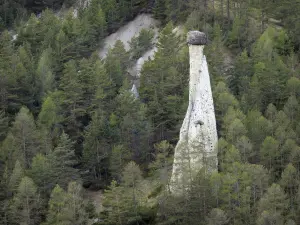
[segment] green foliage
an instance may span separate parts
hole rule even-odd
[[[149,167],[152,171],[153,175],[156,179],[159,179],[159,182],[164,185],[169,185],[169,172],[172,165],[173,160],[170,156],[171,153],[173,149],[173,147],[169,142],[165,141],[161,141],[161,142],[154,145],[155,151],[156,149],[155,156],[156,154],[155,160],[149,166]]]
[[[166,17],[166,1],[162,0],[155,0],[153,11],[154,15],[155,18],[159,20],[164,21],[164,20]]]
[[[300,92],[298,52],[300,44],[299,33],[299,7],[296,1],[252,1],[158,0],[150,2],[143,0],[93,0],[85,7],[79,4],[78,17],[74,19],[73,10],[67,10],[73,1],[47,0],[43,2],[39,1],[32,2],[5,1],[0,4],[0,200],[0,224],[89,224],[88,218],[104,225],[127,224],[220,224],[262,224],[291,225],[300,223],[299,190],[300,159],[299,138],[299,102]],[[205,173],[206,168],[199,172],[190,190],[186,190],[184,198],[169,195],[168,183],[172,165],[173,145],[177,142],[179,129],[188,103],[188,47],[171,22],[185,25],[184,30],[198,29],[207,33],[209,43],[205,48],[212,84],[218,131],[218,173]],[[154,33],[150,30],[144,30],[130,42],[131,50],[126,51],[123,43],[119,40],[104,59],[100,59],[97,52],[105,36],[115,31],[138,14],[150,10],[163,26],[158,38],[157,51],[152,59],[146,62],[142,68],[140,81],[133,81],[139,87],[140,99],[136,99],[129,90],[132,82],[128,73],[131,63],[152,47]],[[85,187],[107,189],[103,195],[103,211],[98,215],[92,203],[87,204],[82,195],[81,184],[72,182],[82,180]],[[58,17],[52,10],[58,9],[62,3],[67,7],[60,11],[64,16]],[[270,185],[269,181],[279,183]],[[16,32],[17,38],[11,39]]]
[[[208,220],[208,225],[223,225],[227,224],[228,221],[226,213],[222,210],[217,208],[213,209],[212,209],[209,215]]]
[[[157,43],[158,50],[155,55],[154,59],[149,61],[144,64],[141,76],[141,80],[140,97],[146,102],[147,108],[147,116],[153,121],[155,129],[164,131],[174,132],[175,128],[182,117],[183,112],[179,110],[174,110],[180,108],[183,103],[183,99],[184,85],[187,84],[186,74],[187,70],[186,66],[187,60],[183,47],[180,46],[179,39],[175,33],[173,33],[173,26],[170,22],[161,32],[158,39],[158,45]],[[162,139],[164,135],[162,134]]]
[[[283,218],[283,214],[287,206],[286,196],[283,191],[278,184],[272,184],[272,186],[268,189],[266,193],[261,199],[259,203],[259,215],[258,219],[257,224],[266,224],[270,223],[277,224],[282,224]]]
[[[67,186],[69,182],[78,180],[79,178],[78,174],[78,170],[74,168],[78,163],[76,155],[75,157],[75,152],[73,147],[73,143],[70,139],[68,135],[64,133],[62,133],[57,146],[53,151],[50,156],[51,163],[52,165],[52,169],[55,173],[56,177],[56,183],[63,187]]]
[[[86,224],[87,220],[87,215],[84,209],[84,205],[81,192],[82,190],[80,184],[75,182],[71,182],[68,186],[68,191],[66,192],[58,185],[56,185],[51,194],[49,202],[49,206],[47,220],[45,224],[49,225],[52,224],[77,224],[82,225]]]
[[[14,221],[18,223],[26,224],[31,225],[38,223],[41,221],[40,214],[40,208],[41,200],[36,187],[32,179],[28,177],[23,177],[18,187],[17,192],[13,199],[11,207],[12,219]]]
[[[64,219],[65,215],[64,214],[65,212],[63,211],[66,206],[66,194],[64,190],[58,185],[56,185],[54,189],[52,191],[49,202],[49,207],[47,216],[47,220],[46,224],[54,224],[61,223]]]
[[[126,70],[128,65],[128,56],[129,58],[128,52],[126,52],[124,44],[121,41],[117,41],[112,49],[109,49],[105,62],[105,68],[108,75],[112,80],[118,90],[122,85],[123,84],[123,80],[126,74]]]
[[[41,192],[42,193],[46,195],[50,194],[51,191],[55,184],[55,179],[53,178],[57,176],[57,175],[51,165],[50,160],[43,155],[42,154],[38,154],[33,158],[31,168],[28,173],[32,178],[35,183],[38,187]]]
[[[52,62],[51,57],[51,51],[50,49],[46,49],[42,54],[37,67],[37,72],[38,80],[40,80],[41,84],[41,96],[45,96],[47,93],[48,92],[53,90],[54,86],[54,76],[51,70],[51,66]]]
[[[141,57],[147,50],[151,49],[153,45],[152,43],[154,36],[154,31],[150,30],[142,29],[139,34],[138,36],[132,38],[132,39],[129,43],[131,54],[132,59],[136,60],[137,59]]]
[[[24,174],[23,167],[22,169],[21,165],[19,161],[16,161],[16,163],[11,175],[10,178],[8,185],[10,190],[13,192],[16,192],[20,183],[22,178],[23,178]]]
[[[6,136],[8,129],[8,119],[5,115],[5,112],[4,111],[0,111],[0,141],[4,141],[3,140]]]
[[[15,121],[14,121],[10,130],[10,133],[6,139],[7,143],[9,149],[4,150],[13,157],[12,160],[19,160],[22,165],[26,168],[30,167],[31,161],[35,154],[41,151],[40,147],[40,143],[39,136],[34,120],[31,114],[27,108],[23,107],[20,111],[16,116]]]
[[[60,118],[58,114],[58,109],[57,105],[50,96],[48,96],[43,103],[41,110],[38,116],[38,123],[42,126],[44,126],[48,131],[52,129],[59,121],[60,123]]]

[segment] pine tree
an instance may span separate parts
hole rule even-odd
[[[253,152],[253,146],[249,138],[248,137],[244,135],[237,139],[237,140],[235,144],[235,147],[240,151],[242,160],[244,163],[248,162],[248,161],[251,157],[255,155]]]
[[[67,204],[66,199],[67,201],[67,197],[65,191],[58,185],[56,185],[52,191],[48,205],[48,210],[46,223],[47,225],[58,224],[65,222],[65,214],[64,216],[65,211],[64,210]]]
[[[233,76],[230,81],[230,87],[234,94],[238,95],[240,97],[248,90],[249,86],[250,78],[253,73],[253,68],[251,60],[248,56],[248,52],[244,51],[238,57],[235,62],[234,67],[234,72]]]
[[[138,190],[138,186],[142,179],[142,173],[138,165],[132,161],[128,163],[124,169],[122,179],[123,185],[131,190],[132,194],[131,198],[133,211],[132,214],[132,219],[130,217],[130,220],[138,220],[139,219],[138,212],[139,200],[138,195],[139,197]]]
[[[28,177],[23,177],[19,185],[17,192],[13,199],[13,201],[11,206],[12,214],[12,219],[16,222],[22,224],[24,224],[33,225],[41,222],[40,213],[40,208],[41,200],[39,194],[35,185],[32,179]]]
[[[128,218],[128,213],[129,215],[133,212],[131,212],[132,206],[130,198],[128,198],[128,193],[126,192],[125,191],[123,187],[118,186],[116,181],[113,180],[108,188],[104,193],[105,199],[103,203],[104,207],[112,207],[112,209],[111,210],[107,210],[107,215],[105,215],[104,219],[104,223],[107,224],[114,224],[121,225],[127,222]]]
[[[173,146],[168,142],[166,141],[162,141],[162,142],[155,144],[154,147],[156,151],[155,154],[155,161],[149,164],[149,167],[152,171],[152,175],[153,173],[154,177],[159,179],[159,182],[163,185],[169,185],[169,171],[173,161],[171,157],[170,156],[171,151],[173,150]]]
[[[37,154],[33,159],[32,161],[31,168],[28,173],[31,177],[38,188],[42,194],[43,195],[48,196],[53,188],[56,182],[56,179],[55,179],[57,175],[54,170],[49,159],[43,155],[41,154]]]
[[[91,181],[103,182],[108,176],[109,165],[110,143],[109,145],[110,136],[110,132],[108,128],[108,125],[105,120],[106,119],[102,112],[95,112],[90,123],[87,128],[84,134],[84,138],[85,140],[83,148],[83,156],[84,168],[88,169],[90,177],[88,179]]]
[[[222,210],[217,208],[213,208],[215,209],[212,209],[207,219],[208,223],[208,225],[223,225],[227,224],[228,220],[226,213]]]
[[[50,156],[51,164],[56,176],[56,183],[63,187],[67,187],[67,186],[70,181],[79,180],[78,171],[78,170],[74,167],[78,165],[77,157],[76,157],[73,146],[73,142],[72,142],[67,134],[63,132],[58,142],[57,146],[53,151]]]
[[[298,97],[300,96],[299,90],[300,84],[300,80],[296,77],[292,77],[287,81],[287,85],[286,88],[288,92],[292,95],[294,95]]]
[[[260,162],[269,169],[272,169],[274,165],[275,159],[277,156],[278,158],[278,149],[279,145],[278,141],[273,138],[269,136],[268,135],[262,144],[260,151]]]
[[[41,110],[38,116],[38,123],[39,125],[44,127],[49,131],[51,131],[54,127],[56,125],[60,122],[61,119],[59,115],[58,114],[58,108],[57,103],[54,102],[51,96],[48,96],[43,103]]]
[[[22,167],[19,161],[16,161],[15,166],[10,177],[8,185],[11,192],[12,191],[14,194],[17,191],[22,178],[24,177],[24,172]]]
[[[298,119],[299,113],[299,104],[295,96],[290,96],[287,101],[285,105],[284,106],[284,111],[287,116],[288,116],[291,121],[292,124],[294,124],[294,121]]]
[[[4,141],[3,140],[6,136],[8,129],[8,119],[5,114],[5,112],[0,110],[0,141]]]
[[[148,61],[144,64],[141,76],[141,81],[140,94],[141,98],[147,105],[147,115],[153,122],[154,127],[157,132],[161,132],[158,141],[165,139],[165,133],[170,132],[177,132],[177,125],[181,117],[184,112],[180,110],[174,110],[180,108],[183,103],[183,97],[185,85],[187,84],[186,74],[188,70],[184,65],[188,65],[188,58],[186,58],[185,50],[180,44],[180,39],[173,31],[173,25],[169,22],[160,33],[157,46],[158,49],[153,60]]]
[[[288,197],[290,202],[289,206],[291,209],[289,210],[292,210],[295,204],[295,201],[294,196],[296,195],[299,184],[299,179],[298,177],[296,168],[291,164],[288,164],[282,173],[280,183],[281,187],[284,189]]]
[[[0,103],[0,108],[1,110],[5,110],[8,108],[8,104],[9,86],[12,81],[11,80],[9,75],[12,73],[12,66],[13,50],[12,41],[11,43],[9,32],[5,31],[1,33],[0,38],[0,88],[1,92]]]
[[[279,224],[277,225],[283,224],[283,214],[287,206],[287,200],[286,196],[283,191],[278,184],[271,184],[273,185],[269,188],[265,194],[260,200],[258,208],[259,216],[257,222],[258,225],[275,224]]]
[[[114,180],[120,181],[121,179],[121,173],[124,167],[129,161],[131,158],[129,151],[123,146],[121,145],[117,145],[112,148],[112,150],[110,158],[110,167],[109,165],[111,175]]]
[[[116,86],[116,90],[117,90],[122,86],[123,82],[124,79],[127,72],[126,70],[129,62],[128,60],[129,58],[128,52],[125,50],[125,46],[124,45],[121,41],[117,41],[114,46],[113,48],[109,49],[105,61],[105,68],[110,78]]]
[[[85,225],[87,222],[87,215],[84,209],[85,209],[84,203],[82,197],[82,190],[80,184],[72,182],[68,184],[68,189],[67,193],[58,185],[56,185],[52,192],[48,205],[49,205],[46,224],[48,225],[61,224],[71,225],[72,224]]]
[[[120,17],[118,5],[116,0],[102,0],[101,2],[103,7],[102,8],[106,16],[106,19],[109,33],[116,30],[119,26],[120,25],[119,23]]]
[[[66,126],[66,132],[71,135],[73,139],[77,139],[80,134],[80,130],[82,129],[82,122],[77,118],[83,117],[86,112],[84,108],[81,107],[84,102],[83,95],[83,88],[79,81],[76,63],[74,60],[70,60],[70,61],[66,63],[60,83],[60,88],[62,91],[61,93],[62,95],[60,99],[59,105],[63,110],[64,123]]]
[[[227,139],[228,140],[232,141],[234,143],[236,142],[238,138],[242,136],[247,134],[247,132],[246,128],[240,119],[235,119],[229,126],[228,128]]]
[[[23,106],[26,106],[30,109],[34,111],[36,109],[34,104],[41,99],[39,99],[39,83],[36,79],[35,75],[33,58],[31,52],[31,48],[26,46],[19,47],[18,52],[15,56],[14,60],[15,65],[12,71],[13,75],[10,79],[11,84],[8,86],[10,95],[8,95],[9,105],[9,111],[15,113]]]
[[[85,207],[84,202],[82,196],[82,189],[80,184],[75,182],[70,182],[68,186],[67,196],[66,200],[67,204],[64,210],[66,218],[68,218],[70,224],[86,225],[87,221],[87,214],[85,211]]]
[[[46,95],[48,92],[53,90],[55,86],[55,79],[54,75],[52,71],[52,64],[51,49],[46,49],[42,53],[37,66],[37,72],[36,70],[37,76],[37,78],[41,84],[40,96],[42,97]]]
[[[27,168],[30,166],[32,159],[36,153],[40,152],[40,143],[39,138],[36,127],[33,117],[27,108],[22,107],[16,117],[12,127],[10,131],[15,143],[14,148],[15,149],[11,149],[16,159],[19,159],[22,164]]]
[[[105,64],[98,59],[97,59],[95,63],[94,64],[94,69],[96,76],[96,80],[97,86],[93,100],[93,102],[94,108],[98,109],[96,108],[106,109],[106,111],[110,111],[113,105],[110,101],[115,97],[116,93],[116,88],[115,84],[110,76],[106,71],[105,66]]]
[[[167,15],[166,14],[166,4],[164,0],[155,0],[153,11],[154,13],[154,17],[159,20],[162,21],[164,21],[165,20]]]
[[[129,149],[131,150],[131,156],[136,160],[140,162],[146,162],[149,154],[148,142],[152,131],[150,124],[146,117],[146,111],[147,109],[144,104],[140,103],[133,95],[129,90],[120,90],[120,94],[116,98],[117,106],[115,110],[115,115],[118,117],[119,127],[115,129],[119,129],[120,142]],[[123,84],[123,89],[126,89]]]
[[[98,1],[94,0],[96,1],[91,1],[91,4],[86,12],[87,13],[86,17],[87,16],[92,28],[95,32],[95,37],[98,39],[96,40],[100,40],[104,37],[106,33],[107,25],[105,13],[102,9],[101,4],[99,4],[99,1]]]

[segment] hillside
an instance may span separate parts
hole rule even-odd
[[[298,125],[300,120],[299,34],[300,22],[298,0],[285,1],[195,0],[118,0],[64,1],[25,1],[7,0],[0,4],[0,224],[7,225],[75,225],[139,225],[143,224],[168,225],[289,225],[300,224],[300,130]],[[205,166],[197,173],[192,183],[183,184],[182,196],[174,196],[170,191],[170,179],[172,171],[174,151],[189,102],[190,56],[185,34],[191,30],[199,30],[205,32],[208,38],[204,51],[207,61],[213,98],[218,138],[217,151],[218,169],[210,174]],[[133,84],[139,95],[132,94]],[[182,155],[182,162],[188,156]]]

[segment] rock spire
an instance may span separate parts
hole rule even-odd
[[[170,182],[170,191],[175,195],[183,195],[191,186],[193,179],[202,168],[205,168],[205,172],[210,172],[217,169],[217,153],[216,149],[217,139],[216,121],[215,117],[213,100],[210,82],[210,78],[208,70],[206,58],[203,53],[203,49],[207,42],[206,34],[199,31],[189,31],[187,38],[187,43],[189,44],[190,64],[189,97],[189,105],[180,132],[180,137],[175,150],[172,174]]]

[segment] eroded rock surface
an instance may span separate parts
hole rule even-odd
[[[200,170],[204,167],[206,172],[210,172],[217,169],[217,154],[216,150],[217,138],[216,122],[210,80],[206,58],[203,54],[204,44],[206,44],[206,36],[203,32],[193,31],[194,32],[189,32],[187,40],[189,44],[190,64],[189,98],[189,103],[186,115],[180,131],[180,138],[175,149],[173,168],[170,183],[170,191],[175,195],[182,195],[190,188],[194,178]]]

